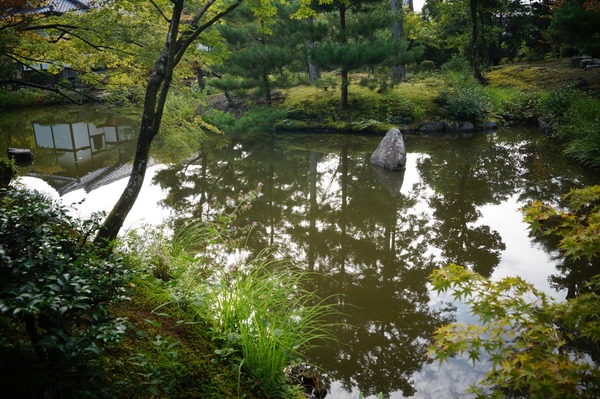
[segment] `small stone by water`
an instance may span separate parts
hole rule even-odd
[[[402,134],[398,128],[391,128],[387,133],[371,156],[370,161],[373,165],[379,166],[387,170],[395,171],[404,170],[406,163],[406,151]]]

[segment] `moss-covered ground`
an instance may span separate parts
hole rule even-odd
[[[352,75],[349,90],[349,108],[345,111],[339,110],[340,87],[329,87],[326,92],[322,87],[308,86],[297,86],[284,91],[283,102],[278,105],[289,110],[288,127],[305,127],[357,131],[366,130],[381,131],[392,125],[405,125],[426,121],[442,119],[447,116],[440,95],[446,84],[440,73],[428,75],[409,75],[407,80],[384,90],[358,85],[362,75]],[[484,73],[490,88],[510,89],[525,93],[530,92],[545,93],[567,85],[589,93],[593,96],[600,97],[600,69],[585,70],[569,67],[569,59],[557,59],[546,61],[510,64],[495,67]]]
[[[246,398],[253,398],[252,387],[247,386],[245,378],[240,379],[240,390],[238,394],[238,375],[217,360],[213,347],[207,332],[209,327],[190,308],[186,309],[174,303],[163,286],[163,282],[151,276],[136,279],[132,284],[131,300],[114,309],[114,315],[128,318],[130,327],[122,344],[110,351],[111,359],[107,364],[113,379],[121,387],[121,397],[142,398],[205,398],[210,399],[235,398],[242,394]]]
[[[503,65],[493,68],[485,74],[490,86],[497,87],[505,87],[514,88],[525,91],[551,91],[565,85],[571,85],[591,93],[596,97],[600,97],[600,68],[596,69],[586,70],[578,68],[573,68],[569,66],[569,59],[564,58],[530,63],[519,63]]]

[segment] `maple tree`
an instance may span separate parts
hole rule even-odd
[[[441,363],[452,356],[465,355],[474,362],[488,361],[492,366],[479,385],[469,389],[479,397],[535,397],[596,398],[600,393],[600,318],[600,274],[588,282],[579,295],[564,301],[556,300],[519,277],[508,277],[493,281],[463,267],[453,264],[433,272],[429,278],[436,292],[450,292],[454,299],[465,302],[480,322],[476,324],[451,323],[436,331],[429,355]],[[600,253],[600,185],[571,191],[563,197],[561,208],[535,201],[524,208],[525,220],[530,226],[533,234],[540,234],[560,238],[559,248],[566,257],[586,259],[592,269],[597,265]]]

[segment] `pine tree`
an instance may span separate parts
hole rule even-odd
[[[248,7],[239,8],[228,20],[228,24],[219,26],[219,31],[227,43],[228,54],[218,68],[222,75],[221,79],[211,82],[212,85],[226,92],[235,92],[240,95],[246,95],[253,91],[257,96],[264,98],[267,104],[272,104],[272,92],[275,87],[281,87],[285,85],[282,72],[293,60],[293,53],[292,49],[295,41],[288,36],[286,30],[286,24],[290,24],[289,17],[290,13],[282,6],[278,5],[278,20],[272,25],[267,25],[261,20],[256,18]]]
[[[311,56],[317,64],[325,68],[339,68],[341,72],[341,89],[340,110],[346,110],[349,106],[348,98],[349,78],[349,72],[355,69],[380,64],[390,59],[393,54],[400,51],[399,41],[392,38],[391,34],[394,18],[386,2],[379,0],[335,0],[330,4],[315,6],[315,10],[321,14],[321,18],[327,18],[330,22],[331,29],[311,51]]]

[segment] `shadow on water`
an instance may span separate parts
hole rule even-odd
[[[382,137],[320,134],[280,134],[254,143],[233,143],[214,149],[204,149],[198,157],[159,168],[150,176],[162,195],[153,198],[154,206],[172,210],[181,223],[188,219],[208,218],[215,210],[213,204],[223,204],[262,183],[262,194],[237,223],[257,225],[248,240],[249,250],[256,253],[269,244],[280,254],[320,276],[312,283],[321,296],[337,298],[344,313],[335,330],[340,345],[328,345],[310,353],[310,360],[327,371],[335,390],[330,394],[337,398],[356,398],[358,390],[366,395],[427,397],[427,385],[444,384],[428,365],[425,351],[433,331],[448,320],[448,313],[431,304],[437,301],[427,287],[427,277],[433,269],[450,262],[463,264],[488,277],[515,272],[543,282],[564,265],[549,243],[537,242],[530,237],[517,209],[532,199],[551,200],[574,187],[600,183],[598,177],[563,158],[558,148],[535,131],[512,129],[485,134],[406,137],[407,171],[391,174],[372,167],[368,159]],[[81,181],[105,167],[115,168],[126,163],[132,151],[131,134],[115,135],[126,123],[109,123],[109,115],[64,121],[2,122],[2,147],[17,146],[35,148],[36,160],[30,170],[53,184],[56,175]],[[555,274],[553,288],[564,290],[565,284]],[[451,381],[458,391],[466,389],[466,381]]]

